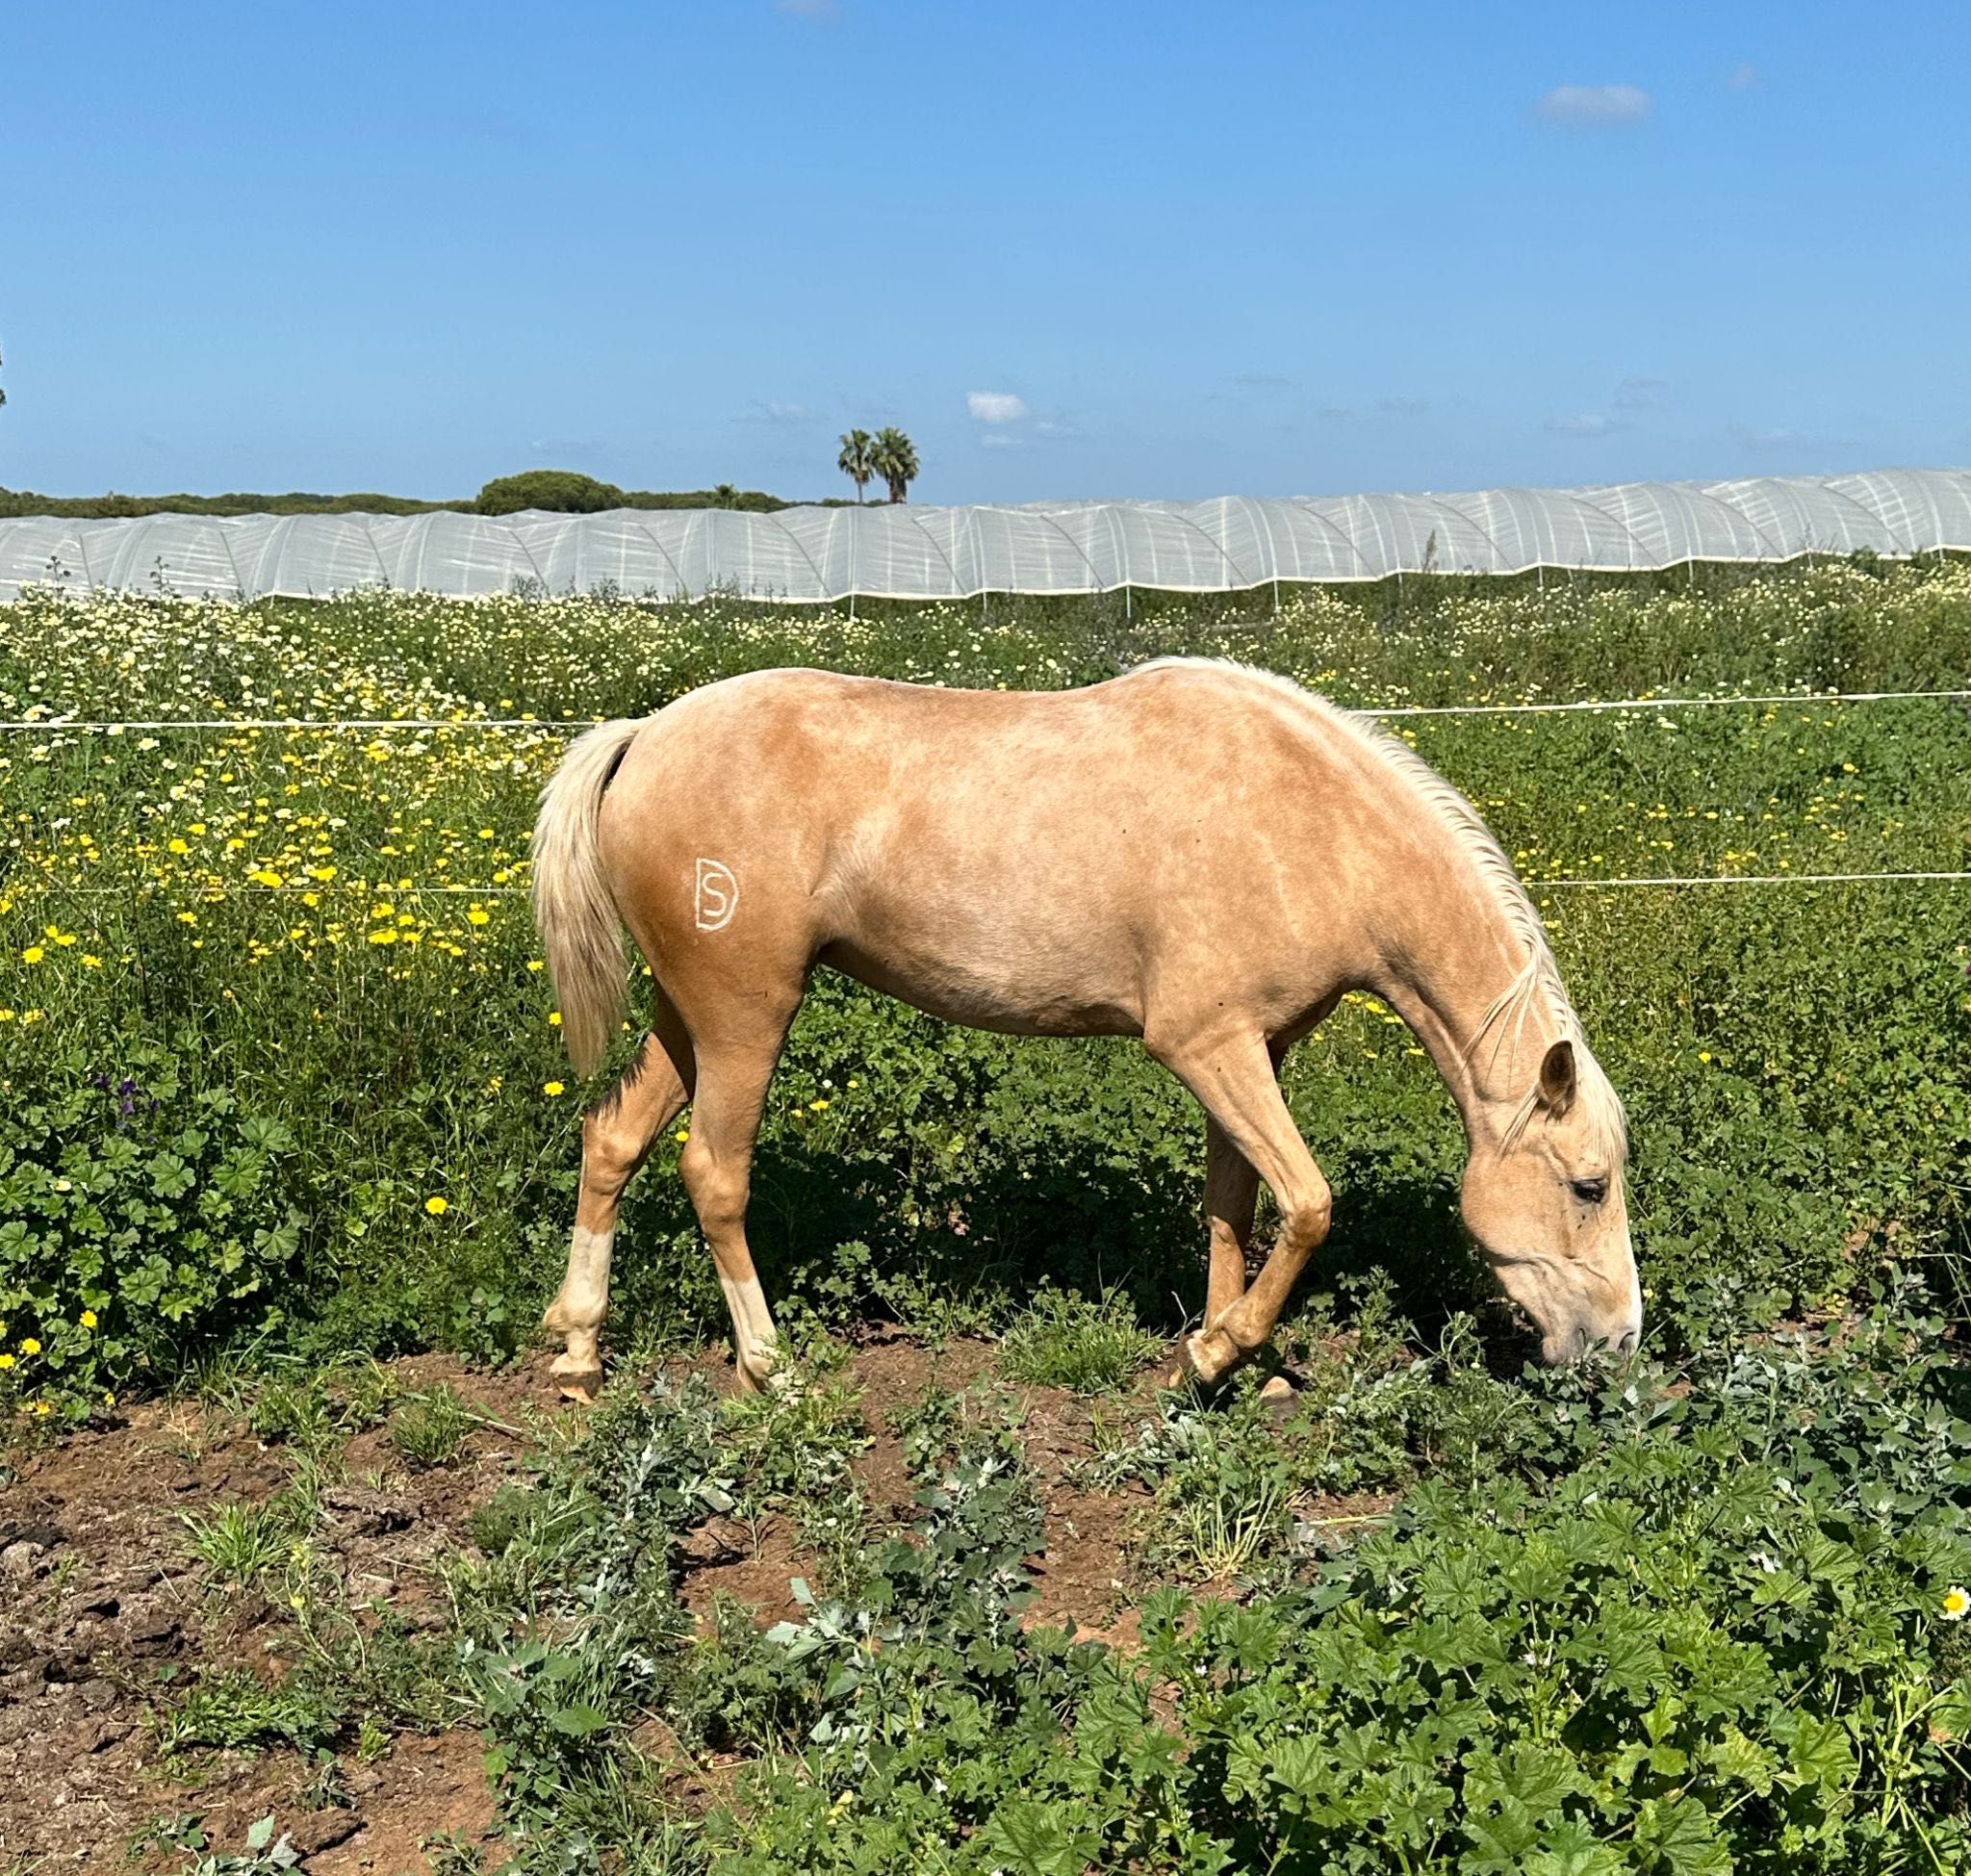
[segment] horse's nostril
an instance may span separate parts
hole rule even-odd
[[[1628,1331],[1619,1337],[1615,1346],[1618,1353],[1625,1356],[1634,1353],[1638,1346],[1639,1337],[1637,1331]]]

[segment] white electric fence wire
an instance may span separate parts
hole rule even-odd
[[[130,732],[398,731],[584,731],[604,719],[540,719],[524,717],[494,719],[453,718],[348,718],[345,719],[225,718],[127,720],[37,719],[0,720],[0,733],[61,731],[116,735]],[[1717,707],[1774,707],[1918,701],[1971,701],[1971,688],[1617,699],[1439,706],[1356,706],[1359,713],[1379,718],[1582,713],[1699,708]]]
[[[1971,688],[1705,697],[1652,698],[1456,706],[1369,707],[1362,713],[1378,717],[1462,716],[1574,713],[1737,706],[1771,707],[1971,699]],[[118,734],[133,731],[290,731],[586,730],[598,719],[315,719],[0,720],[0,732],[64,731]],[[1780,885],[1804,886],[1906,882],[1951,883],[1971,880],[1971,871],[1902,870],[1848,873],[1574,878],[1526,882],[1532,890],[1639,887],[1675,888]],[[527,893],[527,887],[458,885],[305,887],[287,885],[257,889],[273,893],[439,895],[502,896]],[[156,890],[152,884],[120,887],[56,887],[71,896],[121,896]]]
[[[1889,871],[1807,874],[1781,873],[1753,875],[1579,877],[1525,880],[1522,883],[1536,896],[1552,889],[1648,887],[1671,888],[1764,886],[1823,886],[1897,882],[1944,883],[1971,881],[1971,870],[1893,870]],[[454,895],[480,898],[528,894],[530,887],[518,886],[400,885],[386,882],[299,886],[289,884],[273,887],[242,884],[236,888],[192,887],[179,896],[211,900],[236,889],[244,897],[311,894],[322,899]],[[48,882],[44,891],[68,897],[144,897],[159,891],[161,882],[136,882],[124,887],[86,887]]]
[[[1635,887],[1691,887],[1780,885],[1833,885],[1871,882],[1971,882],[1971,871],[1921,870],[1807,874],[1778,873],[1761,875],[1585,877],[1523,881],[1528,891],[1537,894],[1552,888]]]

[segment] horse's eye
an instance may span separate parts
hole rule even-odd
[[[1608,1189],[1606,1177],[1571,1180],[1572,1191],[1582,1200],[1591,1204],[1600,1204],[1605,1200]]]

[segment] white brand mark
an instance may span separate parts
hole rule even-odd
[[[737,879],[727,865],[714,859],[699,858],[697,861],[696,891],[696,924],[700,931],[716,932],[727,926],[735,912],[739,891]]]

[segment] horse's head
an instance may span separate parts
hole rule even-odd
[[[1502,1106],[1501,1125],[1475,1134],[1460,1200],[1464,1220],[1509,1298],[1527,1311],[1542,1334],[1542,1359],[1550,1365],[1576,1360],[1598,1344],[1621,1354],[1634,1350],[1642,1328],[1641,1291],[1629,1237],[1624,1182],[1625,1151],[1618,1103],[1597,1066],[1570,1041],[1560,1040],[1545,1050],[1534,1088]]]

